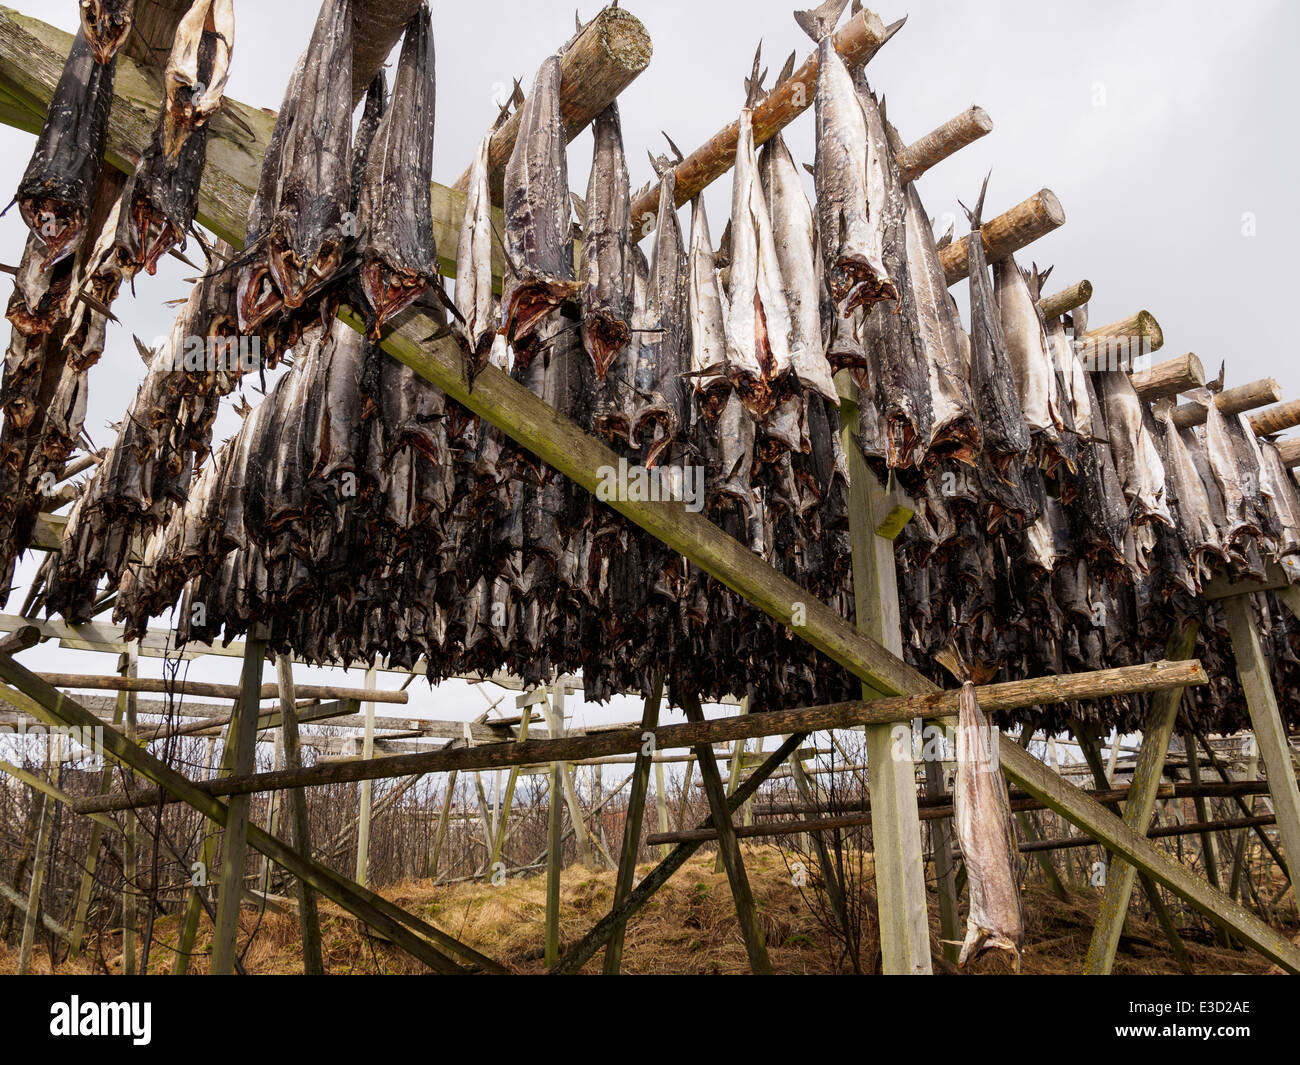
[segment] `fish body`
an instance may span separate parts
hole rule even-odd
[[[466,209],[457,250],[457,270],[454,293],[455,306],[462,322],[468,357],[470,382],[487,363],[497,336],[499,308],[493,289],[491,250],[493,238],[488,170],[488,151],[492,134],[490,130],[480,142],[471,166]]]
[[[571,210],[566,161],[566,137],[560,110],[561,63],[557,54],[543,61],[521,110],[518,135],[504,177],[505,250],[510,273],[503,298],[503,328],[519,359],[526,362],[531,358],[536,331],[556,309],[578,297],[581,286],[575,281],[570,224]]]
[[[612,363],[626,350],[630,340],[630,300],[627,286],[630,234],[630,189],[617,102],[613,100],[596,118],[593,124],[594,145],[592,167],[588,185],[583,235],[582,339],[598,379],[603,381]]]
[[[1174,524],[1165,497],[1165,470],[1158,451],[1144,421],[1143,404],[1125,371],[1108,371],[1095,375],[1104,409],[1106,432],[1125,496],[1129,502],[1132,522],[1135,526],[1155,521],[1170,525]]]
[[[233,0],[195,0],[178,24],[171,53],[164,71],[165,98],[161,141],[166,157],[174,159],[193,132],[206,125],[210,118],[221,106],[230,69],[234,40]]]
[[[692,200],[689,258],[689,305],[691,336],[691,378],[703,412],[708,418],[716,418],[732,391],[725,373],[727,352],[726,329],[727,310],[722,285],[719,279],[703,197],[698,195]]]
[[[435,65],[433,36],[428,6],[421,5],[406,28],[391,98],[369,148],[360,187],[356,220],[360,246],[362,287],[374,313],[372,336],[376,337],[383,322],[406,307],[438,279],[437,258],[432,223],[431,193],[435,100]]]
[[[270,271],[285,307],[295,309],[333,280],[343,263],[345,246],[350,244],[355,223],[345,217],[350,200],[351,94],[337,91],[340,85],[351,85],[353,41],[351,0],[325,0],[315,25],[295,92],[296,102],[283,150],[282,173],[275,215],[271,223],[267,253]]]
[[[106,63],[97,62],[84,31],[79,28],[57,84],[34,151],[18,187],[16,197],[23,220],[45,246],[44,270],[74,252],[84,238],[104,153],[115,75],[115,58]]]

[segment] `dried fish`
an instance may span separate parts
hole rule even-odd
[[[506,367],[505,338],[498,333],[499,307],[493,291],[492,260],[491,254],[494,237],[492,228],[490,190],[488,176],[488,151],[492,134],[491,129],[480,142],[470,169],[466,208],[457,251],[457,269],[454,293],[455,306],[461,322],[468,355],[468,378],[470,382],[487,363],[495,348],[500,348],[499,367]]]
[[[357,212],[362,288],[375,316],[370,333],[377,338],[383,323],[409,305],[431,285],[441,292],[432,222],[431,193],[435,98],[434,47],[429,9],[423,4],[407,25],[391,99],[370,145],[362,177]]]
[[[161,142],[166,157],[174,160],[194,131],[205,126],[213,114],[221,107],[230,69],[234,40],[233,0],[195,0],[178,24],[171,53],[164,72],[165,98]]]
[[[716,418],[729,400],[731,387],[725,372],[727,348],[726,327],[727,309],[710,236],[703,197],[698,195],[691,202],[691,231],[689,253],[689,305],[691,336],[691,377],[702,412],[710,419]]]
[[[1094,375],[1104,405],[1107,435],[1125,496],[1130,505],[1130,520],[1136,526],[1155,521],[1173,525],[1165,498],[1165,473],[1162,461],[1144,422],[1143,405],[1125,371],[1110,371]]]
[[[111,61],[130,34],[133,24],[133,10],[134,0],[80,0],[79,6],[82,31],[88,42],[96,62],[105,64]]]
[[[583,342],[599,380],[603,381],[611,364],[625,351],[630,340],[630,295],[627,286],[630,240],[630,192],[618,108],[615,100],[598,115],[593,124],[594,149],[583,224],[583,269],[582,330]]]

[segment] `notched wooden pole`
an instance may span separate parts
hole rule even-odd
[[[1206,380],[1204,368],[1199,358],[1193,353],[1188,353],[1176,358],[1160,362],[1147,369],[1132,372],[1130,376],[1131,382],[1139,397],[1148,401],[1171,396],[1203,386]]]
[[[1040,298],[1038,306],[1044,317],[1049,321],[1059,317],[1089,302],[1093,293],[1092,283],[1085,279],[1051,295]]]
[[[904,183],[916,180],[932,167],[992,131],[993,127],[992,119],[982,107],[973,106],[900,151],[896,156],[901,179]]]
[[[1283,394],[1279,382],[1272,378],[1266,378],[1224,390],[1214,397],[1215,406],[1226,418],[1280,402]],[[1184,403],[1176,407],[1172,415],[1174,423],[1178,428],[1191,428],[1205,423],[1207,415],[1206,407],[1199,403]]]
[[[1065,214],[1057,197],[1048,189],[1042,189],[1014,207],[984,224],[982,230],[985,253],[989,263],[1015,253],[1063,225],[1065,221]],[[940,259],[948,286],[954,285],[968,276],[967,259],[968,235],[955,241],[940,251]]]

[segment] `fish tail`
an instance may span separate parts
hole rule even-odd
[[[794,12],[794,18],[801,29],[816,43],[832,33],[849,0],[826,0],[820,6],[807,10]]]

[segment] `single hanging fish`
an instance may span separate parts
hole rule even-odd
[[[350,198],[351,96],[338,87],[351,84],[353,41],[351,0],[325,0],[314,28],[295,93],[296,101],[291,125],[284,145],[283,174],[275,215],[271,223],[267,253],[271,273],[285,306],[294,310],[335,280],[355,230],[355,221],[346,217]]]
[[[1155,520],[1172,526],[1173,520],[1165,500],[1165,473],[1162,461],[1144,421],[1143,404],[1125,371],[1107,371],[1094,375],[1104,408],[1107,435],[1125,496],[1130,505],[1130,519],[1135,527]]]
[[[613,100],[596,118],[593,124],[594,149],[583,223],[582,334],[584,347],[591,359],[598,379],[603,381],[613,361],[626,350],[630,340],[630,294],[627,288],[630,235],[630,190],[617,103]]]
[[[492,254],[493,235],[488,170],[488,150],[495,125],[480,142],[471,166],[466,209],[457,250],[457,269],[454,293],[455,306],[461,321],[467,352],[467,377],[470,382],[489,362],[495,347],[502,349],[495,360],[502,369],[506,367],[505,338],[499,334],[499,304],[493,291]]]
[[[233,0],[196,0],[179,22],[164,76],[166,95],[162,124],[162,146],[167,158],[175,159],[192,133],[206,124],[222,103],[230,68],[234,39]]]
[[[79,0],[81,26],[96,62],[103,64],[110,62],[127,39],[133,26],[133,12],[134,0]]]
[[[820,7],[795,14],[796,21],[818,46],[818,69],[815,102],[817,143],[815,173],[819,227],[827,284],[839,314],[847,316],[856,306],[867,306],[882,299],[897,299],[897,290],[883,263],[881,233],[872,211],[884,202],[883,189],[871,187],[868,169],[870,152],[866,121],[851,75],[835,48],[833,32],[848,0],[829,0]]]
[[[740,116],[732,202],[730,279],[727,328],[727,374],[748,410],[761,419],[785,398],[791,383],[786,379],[792,366],[791,325],[771,222],[759,177],[752,127],[752,106],[761,95],[756,59],[754,76],[747,81],[748,101]]]
[[[561,62],[557,54],[544,61],[521,110],[518,135],[504,177],[505,246],[509,273],[503,298],[503,331],[515,350],[516,360],[528,363],[536,346],[535,332],[555,310],[579,297],[581,288],[574,275],[571,227],[571,205],[567,178],[566,139],[560,109]]]
[[[383,324],[432,286],[441,291],[432,221],[431,193],[435,100],[435,59],[430,14],[423,4],[407,25],[391,98],[368,151],[359,196],[357,215],[362,288],[375,316],[370,332],[376,339]]]
[[[42,268],[47,269],[76,250],[85,235],[103,157],[114,84],[115,58],[104,64],[97,62],[83,30],[79,29],[56,87],[34,151],[18,187],[16,198],[23,220],[46,247]]]
[[[727,310],[710,236],[703,196],[697,196],[691,202],[691,231],[689,253],[689,303],[691,338],[691,377],[702,411],[707,418],[716,419],[732,393],[731,385],[725,373],[727,347],[725,326]]]
[[[1186,441],[1173,421],[1173,401],[1156,402],[1154,411],[1157,423],[1161,427],[1164,461],[1171,497],[1171,509],[1175,519],[1173,526],[1184,551],[1191,562],[1196,583],[1211,572],[1214,563],[1225,560],[1225,552],[1205,483],[1188,449]]]

